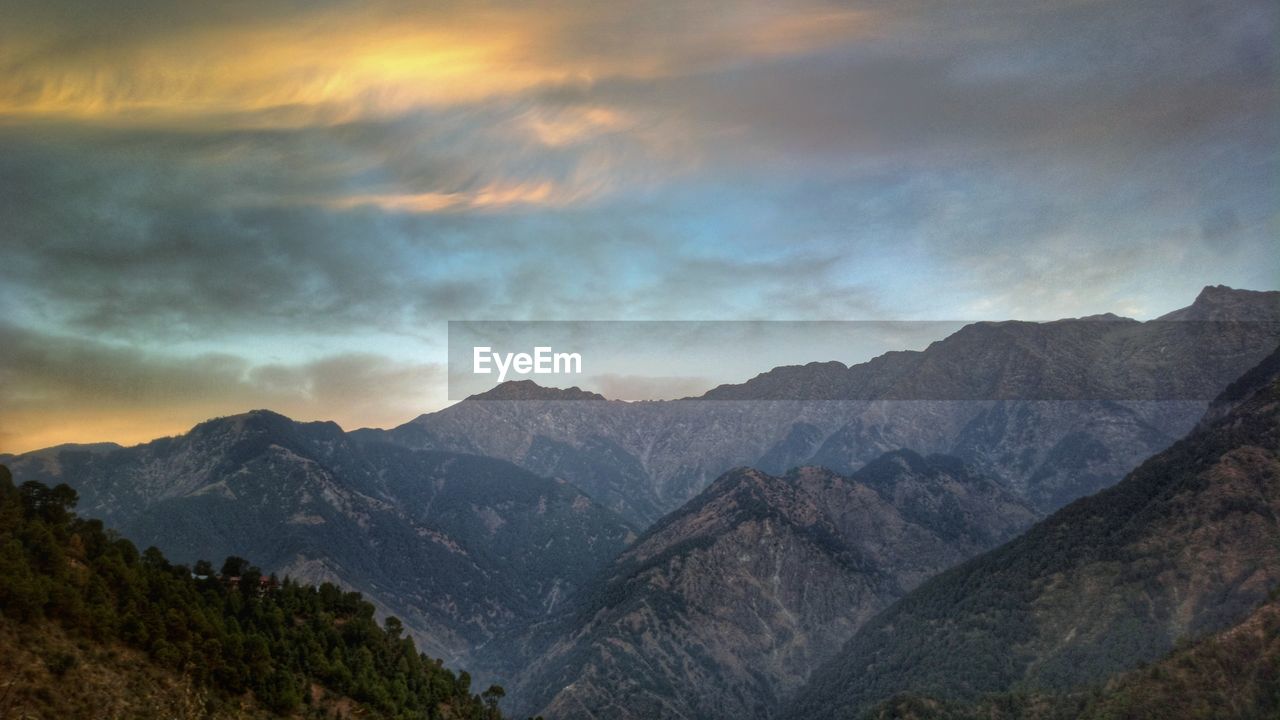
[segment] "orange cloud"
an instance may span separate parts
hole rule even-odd
[[[671,13],[671,25],[630,28],[634,6],[605,6],[437,11],[343,8],[231,25],[199,25],[105,44],[78,46],[76,37],[58,37],[55,29],[31,34],[41,42],[14,43],[0,54],[0,115],[60,117],[102,122],[149,122],[255,116],[270,112],[275,123],[337,123],[361,117],[400,113],[413,108],[463,103],[555,84],[590,82],[606,77],[654,77],[691,71],[744,58],[808,52],[865,34],[873,24],[865,11],[807,13],[765,5],[712,18],[681,7]],[[575,135],[612,127],[620,119],[589,111],[577,119],[539,124],[537,131],[547,144],[563,143]],[[594,44],[583,38],[621,37],[618,43]]]
[[[473,191],[369,194],[354,195],[323,201],[324,205],[339,209],[374,207],[395,212],[434,213],[480,210],[499,210],[525,206],[559,207],[571,204],[591,194],[587,189],[572,190],[560,187],[548,180],[508,184],[493,183]]]
[[[72,412],[64,412],[58,409],[38,410],[17,413],[9,418],[10,426],[0,434],[0,452],[21,453],[67,443],[85,443],[112,442],[127,446],[146,442],[157,438],[185,433],[200,419],[243,411],[244,408],[216,408],[211,406],[200,407],[165,406],[157,408],[135,409],[111,407],[84,407]]]
[[[621,111],[607,107],[593,106],[595,107],[565,108],[554,112],[536,111],[530,112],[524,119],[529,131],[543,144],[552,147],[564,146],[590,140],[602,134],[624,130],[633,124]]]
[[[215,114],[250,113],[277,108],[307,110],[318,119],[337,122],[359,115],[393,113],[417,106],[460,102],[565,79],[571,69],[528,62],[531,38],[530,28],[491,27],[480,30],[383,26],[359,27],[335,19],[299,27],[252,28],[190,33],[108,52],[106,59],[73,54],[9,77],[0,84],[3,112],[68,116],[88,119],[200,117]]]
[[[183,432],[204,419],[266,407],[299,419],[331,419],[347,428],[394,425],[445,403],[444,370],[440,363],[401,360],[366,352],[337,353],[294,364],[256,363],[235,355],[164,356],[121,345],[42,333],[0,324],[0,345],[7,349],[0,362],[0,424],[0,453],[25,451],[60,443],[112,441],[125,444]]]
[[[168,393],[154,397],[82,397],[60,394],[37,401],[16,402],[0,393],[3,418],[0,422],[0,453],[20,453],[64,443],[116,442],[125,446],[187,432],[192,426],[209,418],[241,413],[253,408],[267,407],[299,420],[334,420],[347,429],[362,427],[390,427],[447,404],[436,367],[395,364],[365,355],[323,360],[304,366],[255,368],[247,379],[215,378],[214,387],[181,398]],[[139,372],[139,396],[157,392],[145,386],[154,380]],[[193,377],[191,385],[207,384],[207,379]],[[268,371],[285,375],[283,380],[270,377]],[[171,372],[186,372],[180,366]],[[199,369],[189,369],[194,377]]]

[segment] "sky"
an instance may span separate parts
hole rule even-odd
[[[112,2],[0,1],[0,453],[68,442],[134,442],[181,432],[205,418],[266,406],[300,419],[334,419],[345,427],[390,426],[445,405],[446,324],[451,320],[906,320],[1047,319],[1111,312],[1144,319],[1187,305],[1206,284],[1273,290],[1280,278],[1277,47],[1280,6],[1271,0],[868,2],[397,2],[393,0],[122,0]]]

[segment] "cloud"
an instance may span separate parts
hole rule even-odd
[[[271,113],[287,121],[338,122],[473,101],[549,85],[592,81],[604,77],[652,78],[754,58],[769,58],[809,52],[867,34],[875,22],[872,12],[825,5],[785,8],[760,1],[708,13],[675,1],[645,7],[566,2],[535,7],[522,3],[475,6],[463,3],[426,6],[402,2],[296,4],[282,3],[259,8],[239,7],[241,22],[230,22],[234,9],[220,12],[149,4],[127,15],[141,22],[125,22],[96,11],[68,12],[75,4],[54,2],[44,11],[11,13],[18,30],[7,33],[9,51],[0,55],[0,113],[45,117],[68,117],[130,123],[170,123],[184,118]],[[114,33],[92,25],[101,19]]]
[[[527,280],[510,263],[548,265],[556,259],[590,256],[583,230],[569,227],[557,237],[519,239],[542,222],[527,217],[532,210],[569,204],[586,195],[610,191],[627,177],[660,176],[662,168],[612,171],[607,149],[592,147],[583,158],[530,159],[526,167],[505,168],[482,154],[502,151],[472,139],[469,144],[442,137],[440,147],[424,141],[415,166],[394,159],[413,143],[412,132],[393,125],[306,132],[150,133],[35,130],[0,136],[0,210],[11,222],[0,242],[8,261],[4,293],[35,322],[124,338],[205,338],[219,334],[255,332],[347,334],[378,330],[416,334],[423,324],[502,307],[502,299]],[[477,210],[525,213],[517,218],[468,217]],[[415,217],[443,213],[453,218]],[[478,145],[482,152],[459,155]]]
[[[335,209],[373,207],[393,212],[428,213],[498,210],[516,207],[562,207],[573,203],[590,194],[590,189],[561,188],[548,181],[504,185],[490,184],[469,192],[456,191],[385,194],[356,194],[328,200],[323,204]]]
[[[1280,8],[1264,0],[1084,3],[983,1],[973,3],[793,2],[524,3],[246,2],[11,3],[0,0],[0,250],[5,258],[0,300],[7,321],[39,337],[34,346],[93,354],[59,375],[42,376],[28,363],[10,397],[41,397],[55,409],[80,394],[141,427],[179,427],[203,418],[220,398],[374,418],[377,402],[414,415],[387,394],[331,395],[341,372],[362,380],[361,363],[393,379],[439,345],[447,319],[804,319],[1056,317],[1119,310],[1152,316],[1187,303],[1204,284],[1272,287],[1280,267],[1274,248],[1279,135],[1274,33]],[[23,423],[41,425],[34,400]],[[79,412],[107,423],[85,400]]]

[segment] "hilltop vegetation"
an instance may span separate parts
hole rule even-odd
[[[131,704],[129,698],[95,698],[87,691],[125,681],[167,705],[150,709],[167,716],[346,715],[386,718],[497,719],[501,687],[473,695],[468,674],[456,674],[417,650],[395,617],[378,626],[372,604],[329,583],[315,587],[265,577],[241,558],[228,558],[219,572],[203,560],[193,568],[172,564],[155,547],[142,551],[95,520],[80,519],[72,511],[77,499],[72,488],[28,482],[16,487],[7,468],[0,465],[0,628],[0,645],[18,670],[0,690],[0,711],[49,716],[75,711],[67,702],[123,707],[125,715],[134,716],[151,703]],[[36,672],[20,658],[43,652],[44,671]]]

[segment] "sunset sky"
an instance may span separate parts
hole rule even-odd
[[[130,443],[184,431],[202,419],[265,406],[300,419],[334,419],[347,428],[391,425],[443,405],[447,320],[697,319],[882,320],[1045,319],[1111,311],[1147,319],[1189,303],[1206,283],[1267,290],[1277,287],[1280,112],[1275,48],[1280,9],[1275,0],[990,2],[373,2],[125,0],[0,2],[0,453],[99,439]]]

